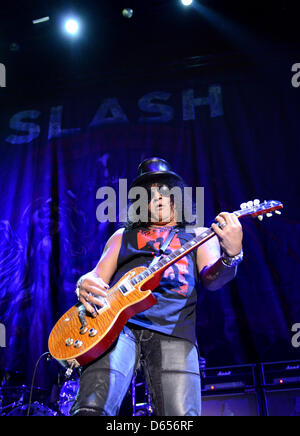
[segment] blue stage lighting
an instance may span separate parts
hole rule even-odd
[[[78,21],[72,18],[70,18],[65,21],[65,30],[72,35],[76,35],[78,33],[79,29],[79,25]]]
[[[185,6],[190,6],[192,4],[193,0],[181,0],[182,4]]]

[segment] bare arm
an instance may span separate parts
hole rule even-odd
[[[95,268],[80,278],[79,300],[89,312],[93,313],[94,309],[90,303],[93,303],[101,306],[103,305],[97,296],[105,297],[109,285],[108,285],[117,268],[117,262],[122,240],[122,237],[124,229],[120,229],[113,234],[109,239],[106,244],[101,257]]]
[[[223,212],[216,217],[216,222],[227,224],[222,230],[216,224],[212,224],[212,229],[215,231],[216,235],[197,249],[197,265],[201,280],[202,283],[205,288],[213,291],[219,289],[234,278],[237,272],[237,266],[233,267],[229,267],[222,262],[221,250],[228,255],[232,257],[240,253],[242,246],[242,228],[238,219],[234,214]]]

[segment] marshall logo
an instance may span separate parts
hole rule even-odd
[[[218,377],[221,376],[229,376],[231,375],[231,371],[230,370],[228,371],[219,371],[217,375]]]
[[[286,370],[295,370],[300,369],[300,365],[293,366],[289,365],[286,367]]]

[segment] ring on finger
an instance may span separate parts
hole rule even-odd
[[[86,293],[88,294],[84,297],[87,302],[91,301],[90,300],[91,293],[89,292],[90,293]]]
[[[227,225],[225,221],[221,223],[220,226],[221,229],[224,229],[226,226]]]

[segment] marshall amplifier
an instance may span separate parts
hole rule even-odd
[[[298,384],[300,385],[300,360],[298,361],[289,361],[270,363],[262,363],[261,366],[262,383],[264,387],[278,386],[282,386]]]
[[[240,365],[238,366],[208,368],[202,371],[202,416],[258,416],[262,414],[262,407],[260,399],[257,393],[257,369],[256,365]]]
[[[205,392],[213,392],[221,390],[241,390],[255,388],[257,384],[256,379],[256,365],[238,365],[238,366],[206,368],[202,375],[202,390]]]
[[[300,416],[300,360],[298,361],[288,361],[272,363],[264,363],[260,364],[262,385],[262,391],[264,399],[264,414],[268,416]]]

